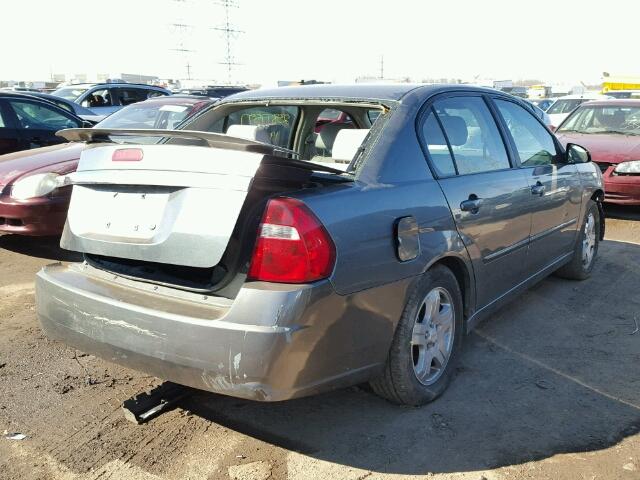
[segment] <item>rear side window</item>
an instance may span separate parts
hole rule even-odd
[[[501,114],[514,141],[520,160],[521,166],[529,166],[552,164],[557,154],[556,146],[550,133],[538,122],[534,116],[519,105],[509,101],[496,99],[495,102]]]
[[[454,163],[445,137],[434,112],[431,109],[423,125],[422,131],[433,167],[439,177],[451,176],[456,174]]]
[[[117,102],[115,103],[125,106],[145,100],[148,98],[148,90],[144,89],[130,88],[116,88],[115,91],[117,95]]]
[[[4,128],[8,126],[7,125],[4,119],[3,106],[1,102],[0,104],[0,128]]]
[[[483,99],[479,97],[454,97],[436,101],[433,106],[449,144],[457,172],[461,175],[492,171],[510,168],[510,165],[506,149],[492,115]],[[439,138],[424,138],[427,144],[438,145]]]
[[[367,115],[370,122],[373,125],[378,118],[381,114],[383,110],[377,109],[371,109],[367,111]]]

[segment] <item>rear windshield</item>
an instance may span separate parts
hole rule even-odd
[[[155,103],[139,103],[128,106],[114,113],[99,123],[99,128],[117,128],[140,129],[173,129],[188,116],[192,108],[191,105],[170,104],[166,105],[154,102]]]

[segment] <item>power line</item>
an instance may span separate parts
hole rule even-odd
[[[233,8],[239,8],[239,2],[236,0],[216,0],[213,3],[224,8],[225,12],[225,22],[222,26],[216,27],[212,27],[212,30],[220,31],[224,35],[226,44],[226,53],[223,62],[218,63],[227,66],[227,80],[230,85],[232,82],[232,67],[241,64],[236,62],[232,51],[233,41],[241,34],[245,32],[236,28],[235,26],[230,23],[230,10]]]
[[[190,32],[193,28],[193,25],[183,23],[180,19],[170,25],[176,33],[177,31],[178,39],[178,46],[169,50],[181,53],[185,62],[187,79],[191,79],[191,66],[188,56],[196,51],[185,46],[185,40]],[[186,6],[187,0],[172,0],[175,2]]]

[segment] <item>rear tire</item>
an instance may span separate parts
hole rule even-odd
[[[415,284],[397,326],[384,370],[381,375],[369,383],[376,394],[396,404],[419,406],[432,401],[443,393],[451,380],[461,348],[463,333],[463,320],[462,295],[456,277],[447,267],[437,265],[421,276]]]
[[[600,237],[600,211],[597,204],[593,200],[589,200],[581,230],[577,239],[573,257],[571,261],[556,271],[556,273],[559,277],[575,280],[584,280],[590,277],[592,271],[595,263],[599,245]]]

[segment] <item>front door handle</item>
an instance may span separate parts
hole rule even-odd
[[[469,212],[473,214],[477,214],[479,210],[482,203],[482,199],[477,197],[475,194],[471,194],[468,199],[461,202],[460,206],[460,210]]]
[[[544,195],[546,188],[539,180],[536,184],[531,187],[531,193],[534,195],[540,196],[540,197]]]

